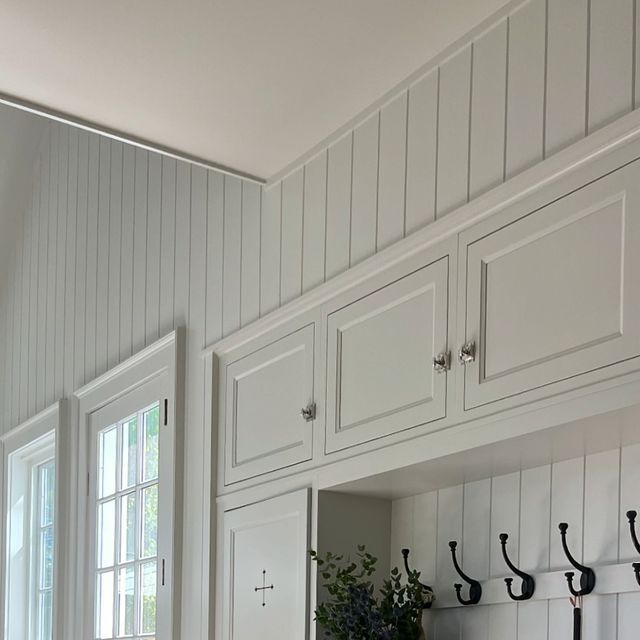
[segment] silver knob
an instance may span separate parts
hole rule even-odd
[[[461,347],[458,356],[459,361],[463,366],[469,363],[475,361],[476,352],[476,348],[475,341],[468,341]]]
[[[307,422],[313,421],[316,417],[316,403],[311,403],[301,410],[301,414],[304,420]]]
[[[450,367],[450,352],[442,352],[433,357],[433,368],[436,373],[443,373],[447,371]]]

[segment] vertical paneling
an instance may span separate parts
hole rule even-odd
[[[327,201],[325,247],[325,278],[328,279],[346,270],[350,265],[352,170],[353,135],[351,133],[342,138],[328,149],[327,170]]]
[[[411,549],[412,561],[415,568],[421,572],[421,581],[431,585],[435,583],[437,578],[436,571],[438,542],[437,535],[437,524],[438,492],[435,491],[413,497],[414,512],[413,516],[414,538],[413,545]],[[419,544],[414,543],[419,540]]]
[[[241,262],[242,216],[242,183],[236,178],[225,176],[224,187],[224,279],[223,302],[223,334],[228,335],[240,327],[240,296]]]
[[[80,387],[85,381],[85,313],[86,291],[87,239],[88,178],[88,161],[89,135],[83,131],[78,131],[78,172],[77,195],[76,255],[75,288],[76,292],[75,309],[75,352],[74,387]],[[132,316],[127,316],[130,325]],[[133,226],[130,233],[132,238]]]
[[[55,364],[55,328],[56,306],[56,268],[58,256],[57,246],[58,194],[59,159],[58,154],[59,128],[55,123],[50,123],[50,130],[49,162],[50,166],[49,189],[49,210],[46,282],[46,302],[45,359],[45,383],[44,406],[50,405],[54,398]]]
[[[223,296],[224,216],[224,176],[218,173],[210,172],[208,176],[208,187],[207,248],[206,312],[205,339],[206,344],[212,344],[221,338],[223,333],[222,324]]]
[[[286,178],[283,183],[282,192],[281,258],[281,303],[283,304],[299,296],[302,290],[302,256],[304,181],[304,170],[300,169]]]
[[[132,354],[133,302],[134,260],[135,203],[135,150],[129,146],[125,146],[123,153],[122,223],[121,250],[120,317],[120,358],[124,359]]]
[[[438,155],[437,216],[441,216],[466,202],[468,197],[470,104],[472,61],[472,47],[467,47],[443,64],[440,70],[440,98],[438,132]]]
[[[149,169],[148,161],[149,152],[139,149],[135,150],[134,196],[134,242],[133,265],[132,352],[134,353],[145,346],[146,320],[146,293],[148,284],[146,279],[147,259],[147,232]]]
[[[16,400],[19,404],[19,415],[23,417],[28,415],[28,356],[29,320],[28,316],[29,310],[30,283],[31,245],[30,236],[31,226],[28,221],[24,227],[21,241],[19,245],[22,249],[21,276],[15,275],[15,285],[21,289],[21,305],[14,310],[10,305],[6,305],[7,310],[16,311],[20,314],[21,319],[20,324],[16,328],[16,339],[19,339],[20,349],[20,364],[19,375],[20,393]],[[26,215],[32,216],[32,203],[30,209]],[[0,370],[5,368],[0,365]]]
[[[631,80],[633,73],[633,49],[634,31],[630,27],[634,19],[634,0],[590,0],[589,88],[588,105],[588,127],[591,131],[629,112],[633,107],[633,86]]]
[[[260,240],[261,236],[260,223],[261,199],[260,186],[250,183],[245,183],[241,186],[243,190],[242,199],[242,235],[241,242],[242,248],[241,271],[241,325],[246,325],[259,317],[260,291]]]
[[[174,315],[176,326],[185,326],[187,322],[187,315],[189,299],[189,267],[191,224],[191,166],[183,162],[177,162],[176,189],[176,224],[175,247],[174,302]]]
[[[505,177],[510,177],[542,160],[544,153],[544,126],[546,59],[546,0],[531,0],[515,11],[509,18],[508,35],[507,119],[505,147]]]
[[[93,380],[96,374],[96,321],[98,268],[98,211],[100,168],[100,137],[94,134],[89,134],[89,152],[88,173],[86,267],[85,316],[85,378],[87,382]]]
[[[565,522],[569,524],[567,535],[567,544],[576,558],[581,560],[583,552],[583,510],[584,488],[584,459],[575,459],[554,464],[552,471],[551,498],[551,531],[550,569],[563,569],[568,567],[568,561],[559,543],[560,537],[558,523]]]
[[[98,231],[97,246],[98,250],[97,263],[96,314],[95,357],[96,374],[100,374],[107,370],[108,328],[108,283],[109,277],[110,201],[111,141],[100,137],[99,160],[98,213]]]
[[[638,492],[640,485],[640,444],[622,448],[621,463],[620,500],[620,528],[619,555],[621,561],[638,561],[637,553],[628,533],[628,522],[626,516],[627,511],[632,510],[640,512],[640,496]]]
[[[327,204],[327,152],[325,151],[314,158],[305,166],[304,185],[303,254],[302,290],[305,292],[324,282],[325,263],[326,224]]]
[[[57,234],[56,241],[57,249],[55,323],[56,327],[54,331],[55,349],[54,361],[55,367],[53,398],[61,397],[64,390],[64,348],[65,336],[64,331],[66,307],[65,308],[66,263],[69,252],[67,244],[68,190],[69,128],[58,124],[58,147],[57,151],[58,163],[58,185],[57,189],[58,205]]]
[[[404,237],[405,219],[405,194],[407,135],[407,114],[408,94],[404,92],[380,110],[380,120],[377,232],[376,249],[380,250]]]
[[[160,284],[161,215],[162,171],[162,159],[158,153],[150,153],[148,159],[148,188],[146,256],[147,260],[146,269],[146,301],[145,305],[146,325],[146,343],[151,345],[159,336]]]
[[[437,69],[420,80],[409,89],[407,145],[405,233],[410,233],[424,226],[435,219],[436,175],[438,108],[438,89],[439,75]]]
[[[176,215],[176,174],[177,168],[175,159],[162,157],[162,166],[161,222],[160,275],[160,309],[159,324],[160,334],[164,335],[173,328],[175,259]],[[219,252],[216,256],[221,260],[223,253]]]
[[[550,520],[551,490],[551,465],[525,470],[521,473],[521,504],[527,506],[520,511],[520,566],[525,571],[546,571],[549,567],[549,559],[550,547],[549,542]]]
[[[64,391],[74,388],[75,355],[74,342],[76,310],[76,264],[79,247],[77,240],[77,207],[78,185],[78,129],[68,128],[68,175],[67,198],[68,205],[67,212],[67,246],[65,300],[65,324],[64,331],[65,335],[64,352]],[[116,346],[114,358],[117,358],[118,350]]]
[[[118,142],[112,142],[111,151],[110,186],[109,215],[109,249],[108,274],[107,338],[107,369],[112,367],[119,361],[120,332],[121,261],[122,233],[123,177],[123,145]]]
[[[471,115],[471,125],[469,194],[472,198],[501,183],[504,177],[507,56],[507,21],[505,20],[480,37],[474,44],[473,55],[473,69]]]
[[[498,541],[501,533],[509,534],[508,547],[509,555],[515,562],[519,562],[519,525],[520,493],[520,473],[514,473],[493,478],[491,492],[491,529],[490,562],[490,575],[494,577],[503,576],[510,573],[504,562]]]
[[[412,552],[415,548],[414,502],[414,497],[408,497],[402,499],[394,500],[392,504],[391,548],[390,567],[396,567],[403,568],[403,558],[401,552],[402,548],[409,548]],[[415,558],[411,557],[411,561],[415,564]]]
[[[451,585],[457,581],[457,574],[452,565],[448,542],[454,540],[458,542],[458,557],[464,567],[464,549],[462,544],[463,522],[463,485],[439,490],[438,499],[437,524],[437,538],[438,542],[436,571],[437,575],[437,584],[439,589],[450,589]]]
[[[479,580],[483,580],[489,578],[489,568],[490,550],[493,542],[490,538],[491,518],[491,511],[488,507],[491,502],[491,480],[487,479],[466,484],[464,490],[463,539],[465,571]]]
[[[586,119],[588,23],[588,0],[548,0],[547,69],[546,100],[546,153],[551,154],[585,135]]]
[[[278,307],[280,303],[281,244],[281,221],[282,183],[264,191],[263,195],[261,241],[261,271],[260,302],[260,314],[264,315]]]
[[[378,188],[379,127],[380,119],[379,114],[375,114],[356,129],[353,136],[352,181],[351,208],[351,227],[350,264],[354,265],[375,253],[377,230]]]

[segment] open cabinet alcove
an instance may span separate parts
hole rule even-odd
[[[640,404],[571,422],[522,437],[332,486],[329,475],[320,477],[317,505],[317,547],[322,554],[330,551],[354,556],[360,543],[379,558],[380,575],[388,575],[390,567],[405,570],[401,549],[410,548],[409,568],[421,571],[421,581],[433,586],[437,599],[422,620],[429,640],[512,640],[516,638],[562,639],[572,637],[572,614],[565,572],[572,569],[562,549],[558,523],[568,522],[567,543],[578,561],[594,569],[597,579],[593,594],[584,597],[584,638],[620,640],[635,638],[640,620],[640,590],[631,564],[640,560],[632,542],[626,511],[640,509]],[[521,581],[504,563],[499,538],[500,533],[508,533],[509,556],[516,566],[535,577],[535,594],[524,603],[510,600],[503,578],[514,577],[514,592],[519,595]],[[463,583],[462,598],[468,598],[468,585],[455,573],[449,542],[458,542],[457,555],[464,572],[481,583],[483,596],[477,605],[462,606],[457,600],[453,584]],[[317,580],[317,598],[323,598],[322,579]]]

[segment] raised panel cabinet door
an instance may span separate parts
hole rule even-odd
[[[327,322],[327,394],[326,451],[331,452],[362,443],[445,417],[446,387],[446,373],[434,371],[434,356],[447,350],[448,281],[448,256],[435,262],[329,314]]]
[[[301,410],[313,405],[314,385],[314,324],[309,324],[224,366],[225,464],[225,485],[312,459],[313,416],[305,419]]]
[[[466,289],[466,340],[475,342],[476,359],[465,366],[465,410],[508,398],[510,404],[518,404],[560,391],[577,387],[607,376],[606,366],[636,358],[640,352],[640,161],[635,161],[505,226],[489,231],[481,224],[475,232],[476,238],[466,237],[467,276]],[[593,371],[589,379],[583,375]]]
[[[305,489],[224,513],[223,626],[223,640],[303,640],[308,637],[307,594],[308,590],[309,490]]]

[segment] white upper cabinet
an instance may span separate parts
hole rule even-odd
[[[309,490],[305,489],[223,513],[223,550],[221,579],[223,640],[305,640],[308,636],[308,611],[307,607],[309,550]]]
[[[347,305],[340,299],[327,317],[327,355],[326,452],[335,451],[443,418],[446,412],[446,365],[434,368],[434,358],[447,352],[448,284],[448,257],[444,257],[355,301],[353,292]]]
[[[640,161],[636,161],[514,221],[490,218],[460,236],[461,260],[466,265],[466,282],[461,283],[461,291],[466,291],[465,330],[460,342],[472,342],[464,378],[464,410],[506,399],[505,404],[518,404],[586,384],[594,379],[613,374],[601,369],[640,356]],[[584,376],[593,371],[592,378]]]
[[[265,344],[263,340],[253,342],[220,358],[219,369],[222,389],[220,395],[220,417],[224,430],[225,484],[229,484],[311,459],[315,410],[314,398],[315,322],[310,322]]]

